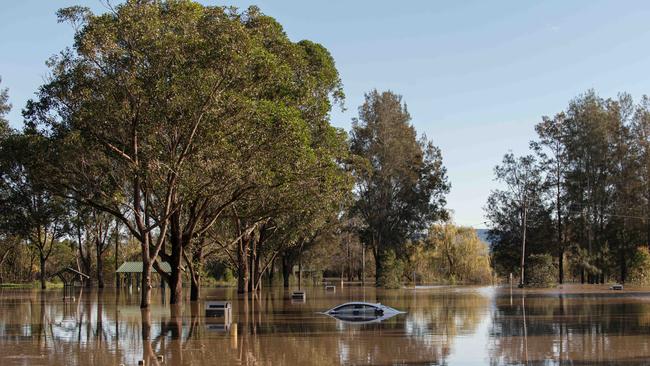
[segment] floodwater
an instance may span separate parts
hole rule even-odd
[[[439,287],[393,290],[379,290],[369,287],[348,287],[331,292],[319,287],[305,288],[305,303],[290,300],[290,293],[281,288],[268,289],[257,297],[237,295],[232,289],[205,289],[203,302],[192,305],[188,302],[180,308],[165,304],[162,289],[154,289],[154,303],[149,311],[140,312],[138,291],[75,289],[74,299],[63,300],[63,290],[0,290],[0,365],[136,365],[144,359],[147,365],[333,365],[338,364],[413,365],[560,365],[650,364],[650,291],[608,291],[606,287],[572,288],[558,290],[522,291],[491,287]],[[353,300],[378,302],[406,312],[376,323],[357,324],[338,320],[318,313],[341,303]],[[206,300],[232,300],[232,319],[206,317],[204,309]]]

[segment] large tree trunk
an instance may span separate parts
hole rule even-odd
[[[621,283],[625,283],[625,281],[627,278],[627,265],[625,259],[625,254],[622,249],[621,252],[621,259],[620,257],[621,265]]]
[[[80,225],[77,225],[77,229],[78,249],[78,256],[76,257],[77,269],[78,270],[84,272],[85,274],[89,274],[90,272],[88,270],[88,266],[85,259],[83,251],[83,242]]]
[[[263,273],[265,269],[261,267],[260,258],[258,254],[258,247],[260,243],[255,237],[250,238],[252,242],[251,246],[252,248],[251,252],[250,269],[249,290],[253,292],[261,291],[262,287],[262,281]]]
[[[42,252],[39,256],[40,262],[40,276],[41,289],[46,289],[46,272],[45,274],[46,266],[46,259]]]
[[[453,259],[449,252],[447,252],[447,255],[446,255],[449,267],[448,274],[448,275],[451,279],[451,276],[456,275],[454,266]]]
[[[170,289],[170,304],[174,305],[180,303],[182,299],[182,281],[181,258],[181,253],[175,253],[180,250],[172,247],[172,253],[170,259],[171,272],[169,285]]]
[[[155,354],[152,346],[151,337],[151,319],[150,310],[147,308],[141,308],[141,332],[143,353],[142,358],[144,365],[150,365],[152,360],[155,360]]]
[[[149,244],[149,240],[144,240],[141,250],[142,250],[143,269],[141,281],[141,303],[140,305],[141,309],[145,309],[149,307],[151,300],[151,282],[152,262],[150,257]]]
[[[191,280],[190,297],[190,301],[194,302],[199,300],[200,296],[201,276],[202,271],[203,267],[203,246],[201,245],[193,254],[191,259],[192,263],[187,265],[190,267]]]
[[[7,249],[3,254],[1,259],[0,260],[0,268],[2,268],[4,263],[6,259],[9,255],[11,251],[11,249]],[[4,283],[4,280],[3,273],[0,269],[0,284]]]
[[[379,244],[375,242],[373,237],[372,249],[372,251],[375,261],[375,284],[378,288],[381,284],[380,282],[383,274],[383,261],[382,254],[379,249]]]
[[[382,284],[380,283],[384,270],[382,260],[383,260],[382,255],[378,253],[375,253],[374,258],[375,256],[375,283],[378,288]]]
[[[101,249],[99,245],[99,243],[96,248],[97,248],[97,274],[98,288],[104,288],[105,284],[104,284],[103,263],[103,258]]]
[[[250,270],[248,285],[248,292],[255,292],[257,283],[258,271],[257,264],[258,266],[257,259],[257,240],[252,236],[249,241],[250,245],[249,246],[250,250],[249,251],[249,272]]]
[[[270,268],[268,274],[268,282],[270,288],[273,284],[273,281],[275,273],[275,258],[273,258],[271,264],[270,263]]]
[[[291,267],[292,267],[291,261],[289,260],[288,255],[283,255],[282,260],[282,265],[283,283],[283,287],[285,288],[289,288],[290,282]]]
[[[255,257],[253,275],[254,273],[253,279],[254,277],[253,291],[261,291],[262,289],[262,283],[263,269],[261,269],[260,262],[260,258],[257,254]]]
[[[201,280],[200,276],[196,275],[198,276],[192,276],[191,286],[190,291],[190,301],[195,302],[199,300],[200,296],[200,292]]]
[[[247,293],[249,284],[249,268],[248,247],[249,239],[245,237],[239,240],[239,248],[237,254],[237,260],[238,264],[237,269],[237,293]]]
[[[182,296],[182,272],[181,265],[183,253],[183,249],[186,243],[184,241],[185,239],[182,234],[181,227],[180,214],[177,212],[172,214],[170,220],[170,232],[171,254],[168,259],[171,268],[171,272],[169,284],[170,292],[170,304],[172,305],[180,303]]]
[[[560,248],[559,257],[559,284],[563,284],[564,278],[564,252],[563,248]]]

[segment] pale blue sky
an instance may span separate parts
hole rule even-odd
[[[483,207],[490,190],[498,186],[493,180],[492,169],[509,149],[522,154],[534,134],[533,126],[544,115],[551,115],[563,109],[570,99],[592,87],[603,96],[614,96],[621,91],[628,91],[636,98],[650,91],[650,2],[644,1],[377,1],[267,1],[202,2],[208,4],[247,6],[255,3],[266,13],[278,19],[292,40],[308,39],[321,43],[331,51],[341,75],[347,97],[347,112],[334,111],[332,118],[335,125],[348,129],[365,92],[374,88],[392,90],[404,96],[418,131],[427,134],[442,150],[452,187],[448,202],[457,223],[483,228]],[[14,127],[21,124],[20,110],[48,73],[44,63],[49,56],[72,44],[72,29],[68,25],[56,23],[55,10],[60,7],[79,4],[88,6],[97,11],[104,9],[99,0],[58,1],[22,0],[0,2],[0,72],[4,86],[10,88],[10,99],[14,106],[10,118]]]

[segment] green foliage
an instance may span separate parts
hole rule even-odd
[[[557,270],[554,265],[552,256],[548,254],[534,254],[529,256],[528,255],[525,274],[526,278],[526,285],[532,287],[550,287],[556,283],[556,272]]]
[[[389,289],[394,289],[401,288],[404,276],[404,272],[406,268],[406,264],[403,260],[398,258],[393,250],[388,250],[380,257],[382,270],[380,276],[378,277],[377,282],[378,286]]]
[[[521,270],[522,247],[525,241],[526,249],[524,254],[537,254],[547,249],[543,247],[548,241],[546,236],[551,224],[549,216],[550,212],[545,202],[545,188],[542,167],[535,155],[516,156],[511,153],[506,153],[503,158],[502,163],[495,168],[495,177],[497,181],[504,183],[505,188],[492,191],[488,199],[486,210],[486,216],[491,224],[489,236],[493,242],[493,252],[495,264],[495,268],[500,275],[506,277],[511,273],[518,274]]]
[[[446,202],[445,197],[450,188],[442,161],[441,151],[424,137],[419,139],[414,128],[410,123],[411,117],[401,97],[389,91],[381,93],[375,90],[365,95],[365,101],[359,108],[359,118],[353,120],[351,138],[351,151],[359,157],[354,166],[357,194],[352,213],[359,216],[365,222],[360,232],[363,242],[372,249],[376,259],[384,251],[402,252],[404,243],[410,235],[424,229],[433,221],[447,218],[447,213],[444,208]],[[378,279],[382,277],[380,264],[377,268]]]
[[[621,93],[615,98],[602,98],[591,90],[570,101],[568,107],[551,118],[545,116],[535,128],[538,137],[531,145],[537,171],[532,182],[532,190],[521,190],[522,184],[528,181],[525,161],[509,159],[516,170],[496,170],[497,178],[507,186],[491,194],[485,209],[491,225],[490,237],[493,242],[495,267],[501,275],[519,271],[522,254],[523,234],[526,228],[526,254],[548,254],[556,258],[559,281],[564,280],[563,268],[570,267],[572,279],[591,283],[603,283],[613,278],[624,282],[628,274],[628,266],[634,259],[636,248],[640,243],[647,245],[650,238],[646,220],[650,212],[650,99],[644,95],[636,105],[629,94]],[[564,257],[570,260],[569,267],[564,262]],[[527,201],[523,199],[522,191],[526,192]]]
[[[409,257],[409,268],[413,270],[419,278],[420,282],[430,283],[471,284],[487,284],[492,282],[492,270],[487,245],[478,238],[474,229],[467,227],[459,227],[447,222],[447,224],[438,224],[430,226],[427,239],[407,244],[407,250]]]
[[[579,246],[573,246],[570,253],[569,260],[571,271],[575,277],[584,276],[594,276],[600,274],[601,271],[597,265],[597,259],[595,255],[589,253],[587,248],[583,248]]]
[[[51,273],[55,272],[63,268],[67,267],[76,268],[76,257],[77,259],[75,244],[68,241],[59,241],[54,244],[54,248],[50,259],[50,263]]]
[[[45,288],[46,277],[48,272],[47,265],[51,255],[55,252],[57,242],[67,234],[69,227],[69,205],[67,201],[49,189],[46,182],[48,178],[47,171],[51,162],[51,150],[43,137],[28,132],[23,134],[11,133],[0,140],[0,213],[0,235],[24,239],[36,256],[40,266],[39,270],[42,287]]]
[[[645,247],[637,247],[635,252],[632,258],[629,268],[629,275],[628,280],[629,282],[637,285],[646,286],[650,285],[650,252],[648,248],[644,246]]]
[[[209,252],[227,251],[234,268],[248,265],[250,255],[260,267],[252,271],[255,282],[271,258],[285,246],[294,247],[324,226],[350,191],[351,180],[343,165],[349,159],[345,134],[328,123],[332,104],[343,102],[342,85],[332,57],[323,46],[309,41],[292,42],[277,22],[253,6],[242,12],[229,7],[205,6],[193,1],[127,1],[105,14],[96,15],[81,6],[59,10],[59,20],[73,23],[76,30],[74,47],[49,60],[52,76],[39,90],[37,101],[30,101],[26,109],[27,128],[46,137],[53,148],[55,158],[47,172],[50,189],[114,215],[142,245],[143,260],[152,261],[160,254],[163,260],[173,262],[171,279],[178,283],[183,253],[192,257],[187,262],[194,284],[202,272],[201,266]],[[160,250],[167,240],[172,250]],[[143,291],[142,307],[148,301]]]
[[[232,283],[234,280],[235,279],[233,274],[231,270],[228,268],[226,268],[224,272],[223,280],[228,283]]]

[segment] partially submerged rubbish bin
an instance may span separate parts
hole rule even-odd
[[[207,301],[205,304],[205,313],[206,317],[222,317],[231,316],[232,309],[232,305],[230,301]]]
[[[228,331],[232,321],[232,305],[230,301],[205,301],[205,312],[207,328],[211,330],[224,331]]]

